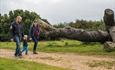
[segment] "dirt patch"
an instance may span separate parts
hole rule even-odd
[[[23,58],[20,59],[22,60],[33,61],[35,62],[42,63],[54,66],[58,66],[59,67],[72,69],[77,70],[115,70],[115,66],[114,63],[111,62],[115,62],[115,59],[114,58],[104,57],[89,56],[87,55],[80,55],[69,53],[48,53],[40,52],[36,55],[32,54],[32,52],[28,52],[30,53],[28,55],[24,55],[23,53]],[[10,50],[0,49],[0,57],[9,58],[18,59],[14,57],[14,51]],[[111,64],[112,65],[108,68],[104,63],[101,62],[103,62]],[[97,65],[97,66],[94,65],[98,64]],[[95,66],[90,66],[93,65]],[[102,65],[99,65],[100,64]]]

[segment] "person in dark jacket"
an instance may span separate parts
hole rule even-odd
[[[36,49],[38,47],[38,43],[40,32],[39,25],[39,21],[37,20],[35,20],[30,27],[29,34],[29,35],[32,39],[34,41],[33,54],[37,54]]]
[[[13,22],[12,23],[10,27],[12,35],[16,43],[16,47],[15,54],[16,58],[17,56],[21,56],[20,46],[20,42],[23,36],[24,36],[23,29],[23,24],[21,23],[22,19],[22,17],[21,16],[17,16],[15,21]]]

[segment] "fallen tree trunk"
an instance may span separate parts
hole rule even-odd
[[[85,42],[102,42],[109,41],[109,36],[108,32],[100,30],[96,31],[88,31],[81,29],[77,29],[69,27],[65,28],[61,28],[50,32],[48,36],[52,39],[56,37],[62,38],[73,39]]]
[[[57,29],[49,33],[51,35],[48,35],[52,37],[50,38],[58,37],[62,37],[71,39],[75,39],[80,41],[89,42],[101,42],[112,41],[114,39],[115,42],[115,27],[112,26],[115,26],[114,16],[114,12],[110,9],[106,9],[104,12],[104,17],[103,18],[105,23],[106,29],[107,31],[98,30],[96,31],[88,31],[81,29],[77,29],[69,27],[71,28],[69,28]]]
[[[42,21],[40,28],[41,26],[44,30],[46,34],[44,35],[46,35],[52,39],[54,39],[58,37],[58,38],[62,38],[73,39],[85,42],[99,42],[104,43],[104,48],[109,50],[110,51],[112,50],[110,49],[115,49],[115,25],[114,12],[110,9],[106,9],[104,13],[104,17],[103,18],[105,23],[106,29],[106,31],[99,30],[95,31],[88,31],[81,29],[76,29],[71,27],[59,28],[54,28],[53,26],[49,25],[46,23],[42,24],[44,23]]]
[[[81,29],[72,28],[72,27],[58,28],[53,27],[53,26],[46,23],[42,21],[40,24],[41,29],[41,33],[46,33],[44,35],[48,36],[50,39],[54,40],[56,38],[62,38],[73,39],[85,42],[103,42],[104,43],[106,41],[111,41],[109,33],[106,31],[99,30],[95,31],[89,31]]]

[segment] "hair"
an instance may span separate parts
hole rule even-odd
[[[17,16],[16,18],[16,22],[19,23],[22,21],[19,22],[19,19],[22,20],[22,17],[21,16]]]
[[[24,40],[27,40],[28,39],[28,35],[24,35]]]
[[[32,26],[34,26],[34,23],[37,23],[37,27],[41,26],[39,25],[40,21],[41,20],[37,18],[33,21]]]
[[[23,18],[21,16],[17,16],[16,19],[20,18],[21,19]]]

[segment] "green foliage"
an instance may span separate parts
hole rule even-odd
[[[68,25],[66,24],[68,23],[63,22],[65,23],[61,23],[53,25],[54,27],[59,28],[63,28]]]
[[[72,27],[76,28],[80,28],[90,30],[99,30],[97,29],[105,30],[105,26],[103,21],[102,20],[100,21],[91,21],[81,20],[77,20],[74,22],[67,23]]]
[[[40,18],[41,19],[41,17],[37,13],[34,12],[31,12],[26,10],[24,11],[25,10],[17,9],[17,10],[11,11],[9,12],[9,14],[4,14],[4,15],[2,15],[0,14],[0,41],[2,38],[9,38],[7,36],[10,36],[11,35],[9,29],[11,24],[15,20],[16,16],[19,16],[19,15],[22,16],[23,19],[22,19],[22,23],[24,23],[24,32],[25,34],[28,34],[28,30],[29,30],[31,23],[34,21],[35,18]],[[6,37],[5,37],[6,36]]]
[[[100,29],[101,30],[105,30],[105,25],[103,21],[102,20],[98,21],[92,21],[82,20],[78,20],[78,18],[75,22],[71,22],[67,23],[63,22],[65,23],[60,23],[53,26],[57,28],[62,28],[66,26],[70,26],[75,28],[80,29],[92,30],[96,30]]]

